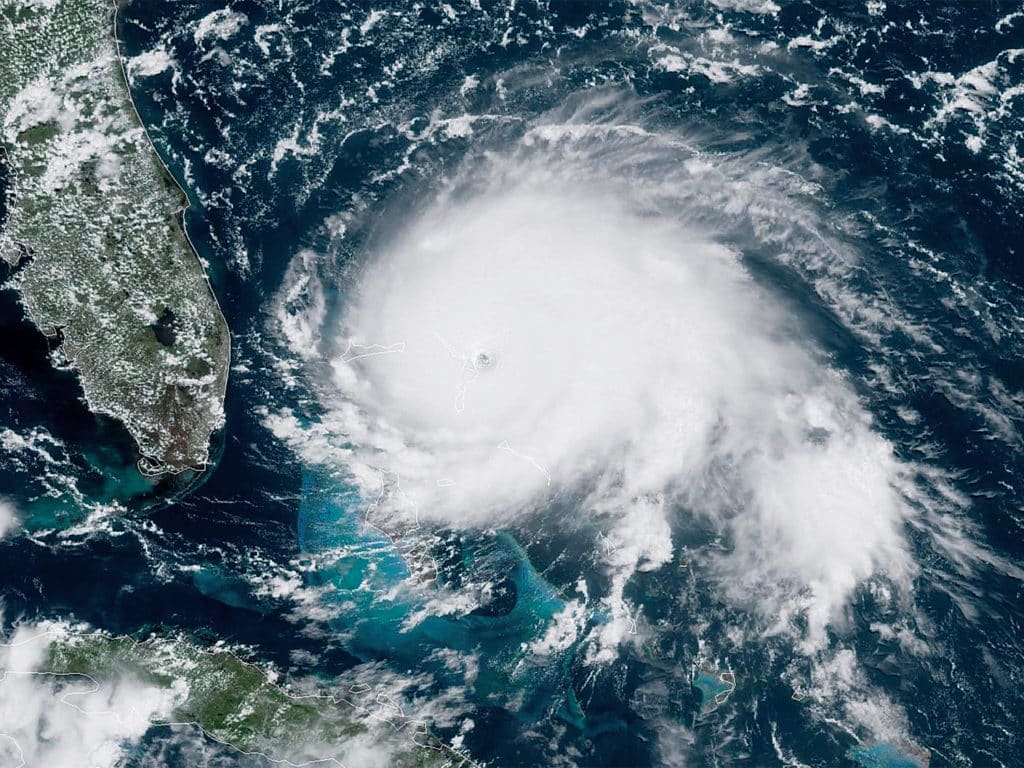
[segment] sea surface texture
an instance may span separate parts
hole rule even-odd
[[[500,766],[835,766],[874,768],[1024,766],[1024,12],[1019,3],[741,0],[686,2],[418,2],[133,0],[118,10],[117,30],[134,104],[160,155],[190,199],[184,222],[231,328],[233,360],[214,461],[201,477],[155,482],[138,474],[133,442],[118,424],[89,413],[72,372],[53,369],[47,347],[10,291],[0,294],[0,592],[8,639],[35,625],[63,639],[85,631],[149,642],[117,653],[148,670],[145,649],[226,649],[270,675],[256,686],[282,714],[313,718],[304,744],[288,722],[242,732],[212,692],[143,675],[150,704],[97,736],[89,719],[56,737],[87,745],[99,766],[266,766],[322,759],[353,768],[435,762]],[[0,747],[34,765],[61,763],[0,720]],[[52,719],[66,714],[47,679],[19,691]],[[277,690],[317,692],[315,712],[290,705]],[[354,725],[321,697],[335,695],[367,717]],[[196,712],[192,726],[166,724],[188,701]],[[248,667],[224,660],[224,680],[246,680]],[[15,693],[0,679],[0,716]]]

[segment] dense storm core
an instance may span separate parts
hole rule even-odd
[[[465,174],[414,216],[390,224],[391,234],[368,253],[339,321],[321,331],[334,340],[332,428],[352,443],[345,461],[376,507],[442,524],[486,527],[543,509],[561,495],[574,494],[573,514],[592,521],[614,545],[608,563],[617,575],[609,602],[624,631],[632,609],[622,603],[622,584],[637,569],[658,568],[673,557],[673,526],[695,518],[710,524],[731,544],[714,558],[729,595],[784,623],[805,613],[809,640],[816,641],[858,582],[880,571],[900,580],[912,569],[901,534],[907,508],[898,491],[902,468],[849,387],[771,294],[751,279],[738,249],[716,242],[715,234],[669,206],[703,194],[700,166],[647,179],[646,184],[683,184],[662,201],[639,196],[635,186],[606,172],[609,165],[638,166],[664,148],[634,127],[625,143],[607,126],[572,125],[568,141],[550,127],[529,137],[516,157],[496,156]]]
[[[779,0],[290,0],[286,1],[0,0],[0,477],[0,761],[35,767],[343,765],[359,768],[802,766],[893,768],[1024,765],[1024,612],[1024,261],[1024,16],[1018,3]]]

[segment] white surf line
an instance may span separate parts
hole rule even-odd
[[[55,678],[75,678],[87,680],[92,684],[91,688],[67,691],[60,696],[59,702],[87,716],[109,716],[122,723],[124,719],[116,712],[112,710],[87,710],[78,705],[66,700],[73,696],[87,696],[98,692],[101,688],[100,682],[87,673],[61,673],[40,671],[0,670],[0,682],[5,681],[8,676],[47,676]],[[129,707],[130,711],[136,711],[134,707]]]
[[[552,478],[550,473],[531,456],[519,452],[512,448],[508,440],[503,440],[496,448],[503,450],[520,459],[526,461],[531,464],[541,473],[545,476],[548,486],[551,485]]]
[[[366,506],[364,522],[367,526],[377,531],[388,540],[409,569],[411,579],[417,575],[416,557],[421,554],[430,561],[434,577],[427,582],[437,584],[440,572],[437,561],[431,551],[426,539],[416,537],[416,533],[420,531],[419,506],[401,487],[399,473],[376,466],[380,484],[380,491],[375,501]],[[381,525],[371,519],[375,510],[381,508],[386,498],[393,495],[395,491],[413,508],[413,526],[401,535],[393,534],[381,527]],[[394,476],[394,485],[388,486],[387,476]],[[410,548],[403,552],[401,545],[404,540]]]
[[[4,733],[0,733],[0,739],[6,739],[12,742],[20,757],[21,762],[12,768],[24,768],[27,764],[24,751],[17,740],[14,737]]]
[[[433,331],[435,337],[453,359],[462,363],[460,379],[456,387],[455,407],[456,413],[463,413],[465,405],[465,399],[469,384],[475,381],[480,376],[481,368],[474,357],[462,353],[443,337],[439,332]]]
[[[604,533],[599,531],[598,533],[598,537],[602,544],[605,550],[605,554],[608,555],[614,554],[618,550],[618,546],[613,543]]]
[[[359,344],[349,339],[346,349],[338,358],[345,363],[351,363],[356,360],[374,356],[405,352],[406,344],[404,341],[387,345],[377,344]],[[359,354],[350,354],[355,351]]]
[[[365,520],[371,527],[378,528],[369,519],[374,510],[381,507],[386,498],[393,495],[397,495],[408,501],[412,508],[415,527],[419,528],[419,510],[418,505],[401,487],[400,473],[378,467],[377,469],[380,485],[380,490],[376,500],[367,507]],[[386,476],[394,476],[394,485],[389,485],[386,480]],[[382,530],[385,535],[395,543],[391,536]]]

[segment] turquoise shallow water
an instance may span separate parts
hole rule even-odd
[[[462,536],[453,534],[432,540],[430,549],[437,565],[436,578],[418,583],[409,581],[410,573],[406,560],[390,538],[365,522],[367,502],[352,488],[323,471],[307,468],[303,478],[303,495],[299,518],[299,538],[303,551],[318,564],[308,575],[310,585],[327,590],[326,601],[338,611],[334,624],[346,638],[346,648],[367,660],[385,659],[405,670],[427,672],[453,685],[463,681],[464,669],[445,666],[453,653],[476,668],[466,701],[491,704],[500,701],[515,705],[519,717],[527,721],[541,718],[554,708],[559,716],[578,719],[578,708],[568,684],[568,669],[577,647],[575,643],[565,650],[541,658],[528,652],[529,645],[542,637],[553,618],[567,606],[564,601],[534,568],[523,549],[508,532],[489,532]],[[445,600],[458,599],[458,591],[475,582],[487,598],[466,604],[455,602],[446,616]]]
[[[126,55],[166,52],[168,68],[132,81],[139,107],[159,149],[190,194],[189,231],[210,267],[236,340],[224,453],[205,485],[153,512],[149,489],[132,475],[131,449],[90,418],[63,374],[50,372],[45,347],[4,325],[1,425],[24,437],[40,425],[58,440],[46,456],[3,443],[0,490],[40,528],[72,526],[90,512],[67,493],[73,482],[94,504],[117,500],[149,514],[67,542],[55,533],[37,541],[8,536],[0,544],[5,619],[73,616],[114,632],[183,627],[204,639],[238,641],[297,675],[339,675],[368,660],[397,675],[422,675],[419,701],[461,702],[466,711],[440,731],[451,738],[468,718],[467,748],[490,765],[789,765],[917,768],[925,758],[897,739],[877,745],[868,730],[850,734],[848,705],[868,706],[885,697],[905,718],[894,726],[931,753],[930,766],[1024,766],[1021,580],[1009,566],[1024,563],[1024,399],[1022,110],[1012,88],[1024,78],[1024,24],[1017,3],[651,2],[515,2],[439,3],[313,1],[228,3],[246,19],[235,33],[216,39],[196,32],[228,2],[133,0],[121,15]],[[781,196],[749,198],[703,223],[737,233],[751,277],[798,318],[831,366],[851,381],[878,431],[902,458],[945,474],[965,511],[949,532],[964,536],[961,550],[937,548],[922,517],[906,528],[907,547],[917,567],[911,598],[887,602],[884,581],[859,587],[828,640],[852,654],[864,680],[828,702],[794,697],[831,658],[809,658],[732,606],[700,557],[730,548],[692,520],[673,531],[678,552],[664,569],[635,575],[625,595],[642,609],[643,646],[624,644],[616,662],[595,669],[578,643],[545,659],[525,651],[576,598],[576,579],[585,578],[592,599],[580,635],[605,621],[598,602],[609,584],[590,539],[569,527],[510,525],[506,531],[430,531],[440,588],[406,584],[410,571],[399,547],[364,523],[366,502],[336,476],[299,458],[263,427],[266,412],[309,409],[316,396],[273,332],[286,276],[309,253],[309,276],[350,271],[372,224],[400,222],[402,207],[435,190],[468,155],[516,141],[524,127],[595,88],[617,89],[639,105],[630,119],[666,140],[694,144],[711,164],[741,158],[737,189],[774,170],[786,181]],[[331,620],[294,619],[303,606],[254,588],[297,562],[317,567],[301,573]],[[790,210],[814,212],[824,237],[849,247],[840,254],[821,249]],[[784,223],[781,239],[762,242],[752,216],[768,211]],[[642,163],[630,172],[653,189],[676,169]],[[436,598],[461,591],[474,598],[448,614]],[[581,515],[570,500],[542,513],[572,521]],[[736,670],[736,686],[722,704],[721,670]],[[967,574],[956,560],[972,548],[982,556]],[[345,298],[327,288],[328,312],[337,313]],[[240,757],[218,753],[211,765],[237,765]],[[184,751],[167,765],[199,765]],[[900,307],[906,324],[893,323],[888,306]],[[459,132],[465,116],[476,133]]]
[[[928,765],[927,758],[919,754],[913,754],[895,745],[884,743],[865,747],[859,747],[851,751],[851,756],[854,761],[865,768],[924,768]]]
[[[700,695],[701,714],[709,714],[725,703],[736,686],[734,677],[731,673],[702,669],[695,675],[693,686]]]

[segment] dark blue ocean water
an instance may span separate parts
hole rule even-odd
[[[133,95],[158,150],[190,196],[186,223],[231,325],[236,356],[215,463],[205,475],[152,487],[134,471],[131,442],[119,427],[86,412],[71,373],[51,369],[44,340],[28,325],[10,292],[0,294],[0,428],[33,440],[39,450],[5,447],[0,493],[18,506],[29,532],[0,541],[0,592],[6,622],[67,616],[116,633],[183,629],[202,641],[224,639],[289,672],[333,678],[377,660],[397,673],[423,676],[417,697],[459,699],[460,715],[433,728],[449,739],[470,719],[462,746],[489,765],[915,765],[912,751],[824,722],[793,696],[792,677],[802,658],[783,637],[734,638],[744,619],[687,564],[683,547],[663,570],[635,575],[626,592],[643,600],[647,623],[668,629],[596,671],[578,644],[535,667],[522,650],[572,598],[581,576],[596,594],[608,586],[591,547],[556,524],[516,523],[503,530],[439,531],[432,551],[443,585],[492,584],[488,599],[472,610],[405,624],[431,604],[421,591],[380,600],[408,577],[407,563],[386,537],[362,524],[367,503],[338,477],[304,463],[263,426],[267,411],[288,408],[315,422],[322,407],[304,381],[279,375],[286,351],[272,324],[285,274],[304,249],[345,265],[364,241],[430,192],[480,143],[496,149],[517,134],[513,126],[435,141],[429,127],[436,118],[482,113],[526,122],[595,87],[625,89],[637,99],[649,130],[691,136],[707,150],[801,170],[824,217],[845,223],[837,235],[863,255],[841,286],[863,297],[884,293],[939,344],[925,345],[897,324],[870,344],[854,331],[867,303],[847,315],[823,268],[780,260],[771,247],[746,249],[744,266],[794,313],[855,388],[900,457],[941,467],[966,501],[965,535],[993,557],[966,577],[916,529],[907,532],[920,565],[908,627],[927,639],[932,653],[917,656],[871,625],[899,619],[869,588],[858,591],[838,640],[853,650],[872,690],[882,691],[905,711],[911,744],[928,749],[932,766],[1024,764],[1024,614],[1019,573],[999,564],[1024,565],[1024,437],[1024,261],[1024,97],[1011,90],[1024,81],[1024,27],[1019,3],[779,3],[774,13],[751,12],[770,3],[483,2],[445,3],[235,2],[229,11],[245,16],[236,32],[202,32],[223,2],[133,0],[120,11],[119,32],[130,74],[136,56],[159,50],[172,57],[163,72],[132,75]],[[294,597],[264,588],[274,574],[288,574],[322,595],[323,614],[302,614]],[[141,749],[170,765],[200,764],[192,748],[154,731]],[[344,241],[331,232],[330,216],[357,211]],[[711,705],[726,667],[737,681],[720,706]],[[237,764],[235,755],[207,745],[206,764]],[[681,531],[679,545],[708,546],[707,531]],[[714,669],[706,669],[706,646],[731,649]],[[83,526],[89,512],[116,502],[124,507]],[[684,65],[658,65],[669,49]],[[549,509],[551,521],[574,510]],[[469,75],[481,84],[461,93]]]

